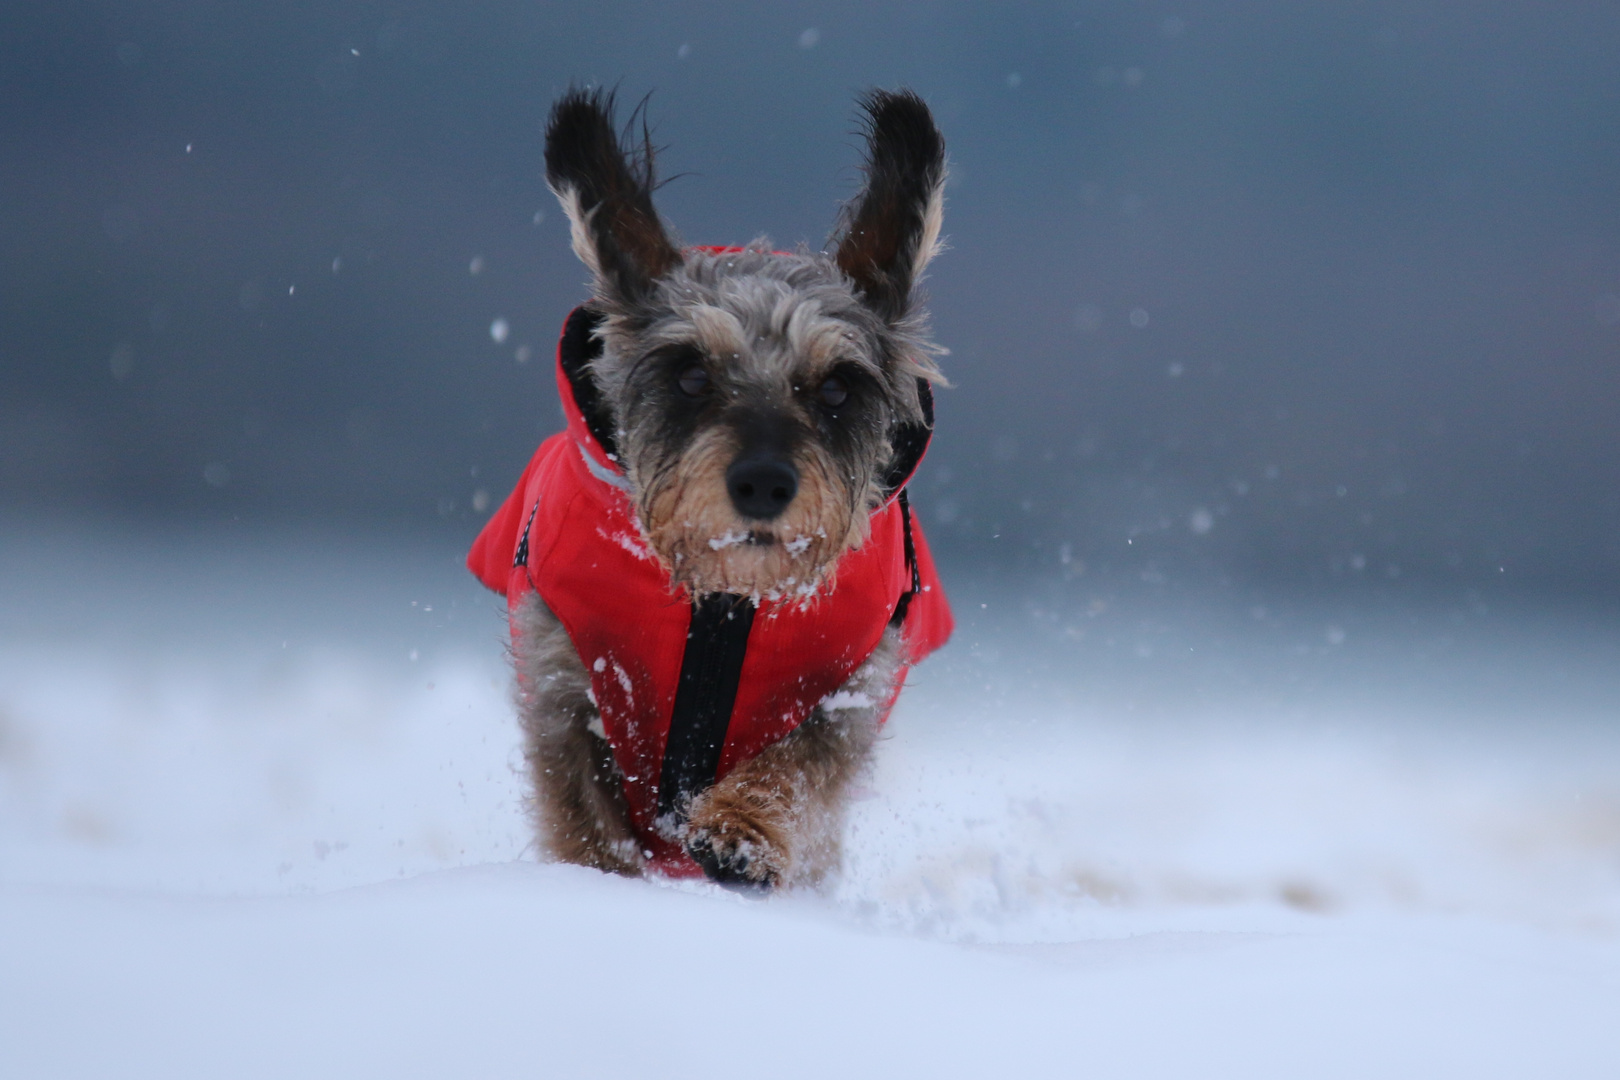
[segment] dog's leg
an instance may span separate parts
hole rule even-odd
[[[533,794],[531,802],[541,846],[553,859],[626,875],[641,873],[643,858],[629,825],[619,772],[601,727],[600,715],[589,697],[590,677],[560,622],[535,593],[529,595],[518,608],[514,650],[519,672],[518,703]]]
[[[724,884],[760,889],[817,883],[840,864],[845,805],[851,784],[869,763],[882,716],[895,691],[903,648],[898,630],[890,628],[869,660],[790,734],[733,770],[691,801],[687,818],[686,849],[713,879]]]

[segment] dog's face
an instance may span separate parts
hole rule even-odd
[[[547,137],[548,179],[571,220],[575,250],[592,271],[603,349],[591,369],[646,538],[676,581],[696,593],[725,592],[774,597],[812,595],[842,554],[864,540],[871,511],[880,504],[898,429],[925,422],[918,380],[939,378],[912,289],[938,243],[944,172],[943,143],[924,104],[912,94],[873,93],[865,101],[869,146],[866,189],[845,210],[831,253],[773,254],[763,241],[735,253],[677,249],[653,209],[651,153],[625,154],[614,131],[610,97],[573,91],[554,107]]]

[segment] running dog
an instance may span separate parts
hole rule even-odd
[[[743,247],[681,247],[653,208],[654,159],[648,136],[620,141],[611,94],[574,89],[554,104],[545,141],[546,176],[570,223],[573,249],[591,273],[591,298],[567,318],[558,347],[557,385],[569,426],[540,446],[513,493],[478,537],[467,562],[479,579],[508,598],[520,714],[540,844],[552,858],[623,874],[704,875],[727,886],[755,890],[817,883],[840,864],[845,805],[909,669],[950,636],[952,617],[905,490],[934,429],[932,384],[942,382],[916,286],[939,244],[946,166],[943,140],[925,103],[913,93],[872,91],[860,100],[867,146],[864,188],[842,213],[826,251],[776,252],[762,239]]]

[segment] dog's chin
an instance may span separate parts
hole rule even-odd
[[[810,599],[829,584],[832,571],[845,547],[825,536],[796,534],[784,538],[778,530],[755,524],[740,523],[715,535],[683,535],[668,537],[668,545],[654,544],[659,556],[669,569],[674,583],[697,595],[723,592],[772,601]]]

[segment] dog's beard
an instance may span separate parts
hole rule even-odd
[[[831,584],[832,572],[843,553],[864,543],[869,525],[865,490],[856,492],[838,481],[836,464],[816,447],[795,458],[800,480],[797,495],[781,515],[765,522],[739,516],[726,490],[725,473],[737,450],[731,439],[719,429],[701,435],[683,456],[655,474],[637,502],[648,541],[676,583],[696,594],[724,592],[774,600],[807,599]]]

